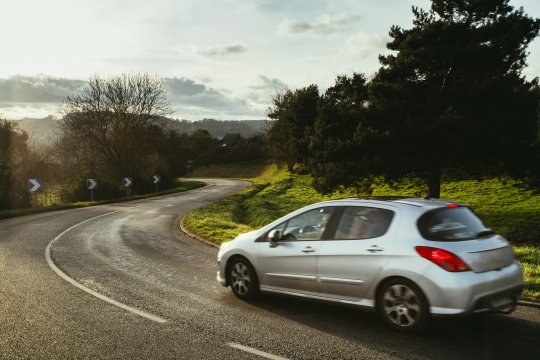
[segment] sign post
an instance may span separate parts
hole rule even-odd
[[[127,178],[123,178],[123,185],[126,189],[126,196],[129,196],[129,191],[131,186],[133,182],[132,178],[128,177]]]
[[[34,203],[33,207],[38,207],[38,192],[42,190],[41,179],[28,179],[28,188],[29,192],[33,194],[34,199]]]
[[[91,201],[93,202],[94,197],[93,194],[95,188],[96,190],[97,186],[97,180],[95,179],[86,179],[86,183],[87,189],[89,189],[91,193]]]
[[[153,178],[153,182],[155,185],[155,192],[158,192],[159,190],[159,184],[161,180],[160,175],[154,175]]]

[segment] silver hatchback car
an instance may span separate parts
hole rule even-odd
[[[235,295],[242,299],[251,299],[261,291],[324,300],[376,309],[391,328],[407,332],[415,332],[424,329],[431,317],[457,316],[490,311],[508,312],[514,309],[523,288],[522,271],[507,240],[486,227],[468,206],[450,201],[426,199],[405,199],[390,201],[351,199],[344,199],[313,204],[293,212],[255,231],[240,235],[232,241],[222,244],[218,254],[219,271],[216,278],[222,285],[231,287]]]

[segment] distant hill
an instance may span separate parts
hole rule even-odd
[[[15,121],[21,129],[26,131],[31,137],[35,141],[40,144],[46,144],[50,142],[54,136],[55,132],[58,128],[58,120],[51,116],[39,119],[33,118],[25,118],[21,120]]]
[[[174,120],[167,118],[165,118],[160,120],[161,125],[165,128],[177,131],[179,133],[185,133],[189,134],[198,129],[203,129],[208,131],[213,137],[222,138],[228,133],[238,133],[244,137],[248,137],[258,132],[264,131],[264,128],[268,121],[264,120],[225,120],[205,119],[198,121]]]
[[[191,133],[198,129],[203,129],[208,131],[214,138],[222,138],[228,133],[239,133],[244,137],[248,137],[258,132],[264,131],[267,120],[225,120],[205,119],[198,121],[176,120],[168,118],[162,118],[157,121],[163,128],[170,130],[174,130],[180,133]],[[38,143],[46,143],[50,142],[58,128],[58,120],[50,116],[41,119],[31,118],[27,118],[17,121],[20,128],[24,130]]]

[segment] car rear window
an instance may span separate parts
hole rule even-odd
[[[485,236],[489,236],[495,233],[484,226],[481,220],[467,207],[458,207],[456,208],[443,208],[430,211],[421,216],[417,223],[419,231],[425,239],[440,241],[459,241],[473,239]]]

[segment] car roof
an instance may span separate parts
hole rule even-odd
[[[428,209],[436,208],[445,207],[451,204],[455,204],[461,206],[466,206],[468,205],[459,202],[448,200],[443,199],[425,198],[412,198],[394,197],[383,196],[379,197],[351,198],[340,199],[338,200],[331,200],[327,202],[335,202],[339,203],[344,202],[357,202],[361,204],[369,204],[392,205],[390,204],[399,205],[403,205],[412,206],[420,208],[430,208]]]
[[[458,202],[450,200],[443,199],[425,198],[409,198],[405,199],[396,200],[395,202],[412,205],[424,207],[444,207],[450,204],[456,204],[461,206],[465,206],[465,204]]]

